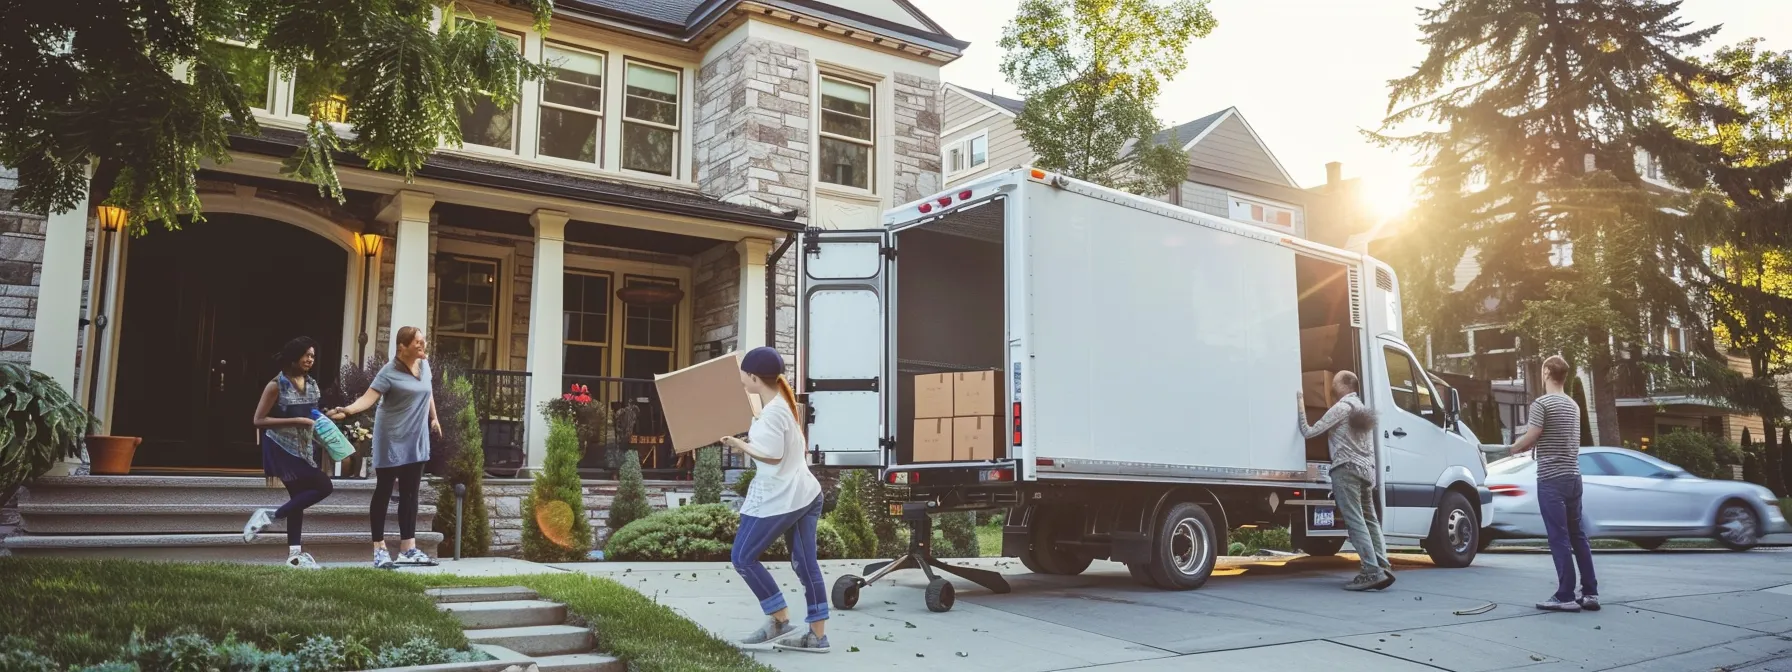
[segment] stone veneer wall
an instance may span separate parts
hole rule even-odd
[[[806,49],[756,38],[749,38],[733,46],[703,66],[698,75],[694,165],[698,185],[705,194],[731,202],[758,205],[782,211],[792,209],[807,212],[810,195],[811,75],[813,63]]]
[[[484,480],[484,491],[488,509],[488,518],[492,531],[492,550],[495,555],[519,555],[522,531],[522,501],[527,496],[532,482],[526,479],[488,479]],[[587,480],[583,482],[584,500],[595,546],[601,548],[611,532],[607,526],[608,513],[618,486],[616,481]],[[648,480],[645,484],[648,500],[655,510],[666,509],[666,492],[691,492],[694,485],[688,481],[666,481]],[[443,548],[440,554],[452,556],[452,548]],[[453,501],[438,506],[453,507]]]
[[[723,350],[739,349],[740,343],[739,306],[740,256],[734,244],[722,243],[696,256],[693,262],[693,348],[700,351],[693,354],[692,363],[712,354],[702,350],[705,343],[720,342]]]
[[[776,264],[776,303],[774,313],[771,317],[775,326],[775,337],[773,345],[784,357],[789,365],[794,366],[795,357],[797,304],[797,285],[796,266],[797,256],[803,253],[799,244],[792,244]],[[794,375],[794,370],[787,372]]]
[[[0,167],[0,362],[29,364],[42,269],[45,236],[46,218],[44,214],[16,210],[12,202],[17,186],[16,170]],[[86,257],[90,257],[94,234],[93,227],[89,225]],[[92,270],[89,262],[83,276],[84,280]],[[83,355],[84,347],[77,350],[77,358]],[[82,328],[80,335],[84,342],[87,335]],[[83,308],[86,300],[83,290]]]
[[[942,190],[941,155],[939,141],[942,128],[941,99],[941,85],[939,81],[896,72],[894,79],[895,134],[892,144],[895,154],[895,185],[892,203],[898,204],[910,202]]]

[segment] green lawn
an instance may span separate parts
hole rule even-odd
[[[978,549],[982,557],[1000,557],[1002,550],[1002,525],[998,523],[994,525],[979,525],[976,529],[978,541]]]
[[[600,647],[607,653],[627,661],[634,672],[730,671],[747,672],[771,672],[771,668],[757,663],[734,646],[715,638],[697,625],[635,591],[610,580],[579,574],[544,575],[500,577],[463,577],[432,575],[417,577],[433,586],[500,586],[521,585],[536,590],[543,598],[561,602],[596,631]]]
[[[92,561],[0,557],[0,634],[30,639],[36,652],[65,664],[94,664],[116,654],[138,628],[152,638],[181,634],[199,634],[216,641],[234,632],[238,639],[272,650],[284,640],[315,635],[358,638],[375,650],[423,636],[446,648],[466,648],[459,624],[422,594],[423,584],[404,574],[368,569],[339,569],[309,573],[274,566],[156,563],[118,560]]]

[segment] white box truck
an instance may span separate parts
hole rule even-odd
[[[800,249],[797,377],[809,409],[809,445],[818,464],[874,468],[900,494],[916,537],[909,556],[839,580],[835,606],[850,609],[859,588],[898,568],[922,568],[933,579],[928,606],[950,609],[952,587],[929,569],[936,566],[1005,593],[1000,576],[938,564],[926,547],[929,512],[1008,509],[1002,550],[1039,574],[1078,574],[1096,558],[1124,562],[1142,584],[1180,591],[1202,586],[1227,546],[1228,531],[1245,526],[1287,525],[1298,548],[1314,555],[1337,554],[1346,534],[1330,496],[1325,439],[1304,440],[1297,428],[1295,394],[1304,383],[1342,369],[1360,372],[1367,404],[1375,410],[1386,537],[1418,541],[1441,567],[1466,567],[1480,550],[1491,509],[1479,443],[1458,418],[1456,394],[1424,371],[1402,336],[1400,297],[1394,269],[1372,258],[1032,168],[1004,171],[886,213],[882,230],[808,230]],[[1001,450],[992,460],[918,462],[907,435],[914,425],[913,378],[921,373],[999,370],[1002,391]]]

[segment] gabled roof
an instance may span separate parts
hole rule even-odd
[[[664,34],[685,40],[700,36],[726,14],[744,4],[748,10],[784,17],[796,15],[813,18],[807,24],[829,27],[848,35],[858,33],[924,45],[922,52],[958,56],[969,43],[956,39],[907,0],[869,0],[873,2],[889,3],[891,7],[859,7],[882,13],[882,17],[855,10],[843,2],[825,2],[818,0],[556,0],[556,11],[591,16]],[[910,17],[912,21],[892,20],[889,16]]]
[[[1205,137],[1207,133],[1236,108],[1229,108],[1162,131],[1154,136],[1154,142],[1161,144],[1169,141],[1172,136],[1182,142],[1184,151],[1191,149],[1197,140]]]
[[[1216,129],[1220,128],[1229,119],[1236,118],[1244,128],[1250,138],[1274,166],[1287,185],[1298,188],[1298,184],[1238,109],[1234,106],[1220,112],[1209,115],[1175,128],[1178,140],[1183,140],[1182,150],[1186,152],[1190,151]],[[1167,134],[1161,134],[1156,138],[1160,142],[1167,141]]]
[[[997,95],[991,92],[982,92],[962,86],[948,83],[949,88],[986,104],[1010,116],[1018,115],[1024,106],[1024,101]]]

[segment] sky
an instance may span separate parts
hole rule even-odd
[[[1387,81],[1410,72],[1426,55],[1418,39],[1418,5],[1431,5],[1433,0],[1209,0],[1218,26],[1208,37],[1195,40],[1187,49],[1189,68],[1164,87],[1156,114],[1168,124],[1182,123],[1235,105],[1301,187],[1324,184],[1326,162],[1342,161],[1344,178],[1361,177],[1385,215],[1405,207],[1415,169],[1413,157],[1369,143],[1360,130],[1378,128],[1388,105]],[[948,83],[1013,96],[1016,92],[999,73],[1001,34],[1020,0],[910,0],[954,36],[972,43],[963,57],[943,69]],[[1685,0],[1680,13],[1698,28],[1721,23],[1724,27],[1710,45],[1735,43],[1751,37],[1765,38],[1765,49],[1792,50],[1792,0]]]

